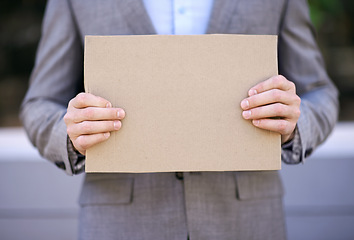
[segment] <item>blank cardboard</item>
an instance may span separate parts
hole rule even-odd
[[[249,89],[257,83],[277,74],[277,36],[235,35],[216,35],[169,36],[165,35],[131,36],[85,36],[85,64],[84,71],[86,91],[109,100],[114,106],[123,108],[126,112],[126,116],[122,123],[122,128],[117,132],[113,132],[108,140],[87,150],[85,172],[153,172],[275,170],[280,169],[281,163],[280,135],[272,132],[259,129],[253,126],[250,121],[244,120],[241,115],[240,103],[247,95]]]

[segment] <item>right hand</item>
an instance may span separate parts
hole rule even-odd
[[[77,151],[84,155],[85,155],[87,149],[95,145],[108,139],[111,131],[118,131],[122,125],[121,121],[125,116],[124,110],[120,108],[112,108],[112,104],[105,99],[88,93],[79,93],[76,97],[71,100],[68,105],[67,112],[64,117],[64,120],[67,127],[67,132],[70,139]]]

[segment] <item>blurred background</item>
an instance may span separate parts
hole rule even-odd
[[[41,24],[46,1],[42,0],[13,0],[0,2],[0,239],[76,239],[78,207],[76,203],[82,180],[82,176],[68,177],[54,166],[42,159],[28,141],[22,128],[18,116],[20,104],[28,86],[29,75],[33,66],[41,28]],[[340,91],[340,101],[341,107],[338,124],[327,142],[319,148],[305,164],[294,166],[283,166],[281,172],[286,190],[285,205],[289,239],[354,239],[354,173],[354,166],[354,0],[309,0],[311,18],[317,32],[318,43],[324,56],[329,74]]]

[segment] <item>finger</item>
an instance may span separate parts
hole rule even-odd
[[[289,105],[297,101],[297,95],[291,94],[288,92],[277,89],[271,89],[273,90],[266,91],[256,95],[254,95],[245,99],[241,102],[241,107],[244,111],[245,110],[277,102]]]
[[[297,117],[297,111],[292,107],[279,103],[274,103],[276,104],[272,104],[255,108],[248,110],[242,112],[242,116],[246,119],[254,119],[273,118],[277,118],[296,119]]]
[[[123,109],[119,108],[103,108],[93,107],[89,107],[87,108],[81,109],[77,109],[70,114],[69,112],[69,116],[71,118],[73,122],[78,123],[85,121],[90,121],[109,120],[120,120],[124,119],[125,115],[125,111]]]
[[[78,137],[73,141],[72,141],[75,148],[80,152],[84,154],[85,154],[86,150],[97,144],[107,140],[110,136],[110,133],[108,132],[104,133],[102,133],[90,135],[82,135]]]
[[[267,130],[274,132],[280,133],[282,135],[286,135],[290,134],[294,131],[296,123],[293,123],[289,121],[282,119],[262,119],[258,120],[254,120],[252,121],[253,125],[259,128]]]
[[[79,108],[94,107],[99,107],[103,108],[107,107],[108,108],[112,107],[112,104],[107,100],[98,96],[88,93],[79,93],[78,95],[69,102],[69,107]]]
[[[295,84],[284,77],[280,75],[278,75],[270,78],[258,84],[250,89],[248,93],[250,97],[251,96],[273,89],[279,89],[285,91],[291,90],[291,91],[295,92]]]
[[[103,133],[107,132],[116,131],[120,129],[122,125],[120,121],[118,120],[116,121],[86,121],[76,124],[74,124],[68,127],[67,130],[68,135],[73,138],[77,137],[81,135],[85,135]]]

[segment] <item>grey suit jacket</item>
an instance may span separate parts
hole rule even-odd
[[[184,179],[176,178],[175,173],[137,174],[87,174],[80,197],[80,239],[186,239],[188,234],[192,240],[199,239],[284,239],[286,234],[282,206],[282,187],[277,171],[265,172],[220,172],[184,173]],[[70,175],[79,172],[82,164],[72,153],[63,118],[68,103],[78,92],[83,91],[83,47],[85,35],[156,34],[141,0],[50,0],[47,6],[43,26],[42,36],[38,50],[35,66],[31,77],[29,89],[22,106],[21,117],[31,140],[43,156],[65,170]],[[207,33],[274,34],[279,36],[278,50],[279,72],[296,84],[297,92],[302,98],[300,118],[298,122],[295,143],[283,147],[283,161],[290,163],[300,163],[328,136],[336,121],[338,108],[337,92],[326,73],[322,59],[315,41],[308,13],[307,0],[215,0],[208,28]]]

